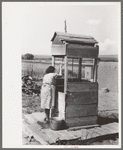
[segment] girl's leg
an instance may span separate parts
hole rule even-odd
[[[49,119],[50,109],[45,109],[45,116],[47,122]]]

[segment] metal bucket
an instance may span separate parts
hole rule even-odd
[[[52,117],[50,120],[50,128],[53,130],[60,130],[62,126],[62,122],[63,120],[59,117]]]

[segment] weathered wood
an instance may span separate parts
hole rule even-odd
[[[68,69],[67,64],[68,66],[67,57],[66,55],[64,59],[65,60],[64,65],[65,68],[64,73],[64,93],[66,93],[67,89],[68,76]]]
[[[101,127],[89,128],[74,131],[62,130],[55,131],[50,129],[51,128],[46,129],[45,127],[44,129],[42,125],[34,124],[26,124],[26,128],[28,131],[27,135],[32,136],[43,145],[50,145],[54,144],[54,145],[58,143],[63,145],[66,144],[70,143],[74,145],[76,145],[73,143],[80,143],[80,144],[84,142],[88,142],[89,138],[90,140],[96,138],[96,139],[101,138],[107,136],[118,134],[118,129],[117,131],[118,125],[118,123],[109,123],[111,124],[106,124],[101,126]],[[33,120],[39,120],[41,117],[40,113],[35,113],[31,114],[27,114],[33,118],[36,118]],[[93,119],[94,121],[94,117],[96,117],[95,119],[97,120],[97,116],[93,116],[93,117],[88,119],[92,124],[94,124]],[[88,127],[89,127],[87,120],[87,116],[85,120],[83,116],[82,119],[82,123],[86,121],[85,125],[87,125],[88,124],[87,128]],[[75,123],[79,122],[80,124],[79,119],[74,118]],[[23,123],[24,123],[27,116],[23,118]],[[73,121],[68,123],[71,125],[72,124],[73,126]],[[81,138],[81,142],[80,140]]]
[[[92,104],[96,103],[94,104],[98,103],[98,91],[89,92],[87,91],[85,92],[74,92],[70,93],[72,92],[67,92],[66,99],[67,106],[68,105],[72,105],[87,104]]]
[[[98,105],[96,104],[91,104],[87,105],[68,105],[66,108],[66,115],[67,119],[69,117],[75,117],[90,116],[94,116],[98,114]]]
[[[56,57],[52,56],[52,66],[56,67],[55,66],[55,58]]]
[[[53,142],[54,141],[49,138],[43,133],[35,126],[33,125],[29,125],[28,128],[37,141],[38,141],[43,145],[50,145],[48,144],[53,143]]]
[[[112,133],[117,132],[117,130],[112,128],[112,127],[105,125],[103,125],[102,128],[103,129],[107,131],[108,133]]]
[[[67,44],[67,49],[66,47],[67,52],[67,56],[69,57],[78,58],[97,58],[98,57],[99,49],[98,47],[87,46],[83,46],[78,44]]]
[[[54,144],[57,140],[58,142],[58,139],[63,140],[64,139],[63,135],[62,137],[60,133],[59,135],[59,131],[55,131],[50,129],[45,129],[43,130],[48,137],[53,140]]]
[[[81,80],[81,75],[82,63],[82,58],[79,58],[79,65],[78,74],[78,78],[80,82]]]
[[[96,127],[95,132],[102,136],[103,135],[107,135],[109,133],[100,127],[98,128],[97,129]]]
[[[118,62],[118,55],[99,55],[99,60],[102,62]]]
[[[66,55],[66,46],[64,45],[55,45],[57,44],[51,46],[51,55],[55,56],[60,55],[62,55],[60,56]]]
[[[73,136],[75,135],[71,133],[66,130],[59,130],[59,132],[63,137],[64,135],[64,139],[66,140],[79,139],[75,136]]]
[[[99,117],[95,116],[92,116],[88,117],[78,117],[70,118],[66,118],[66,122],[69,127],[83,126],[88,125],[97,124],[97,118]]]
[[[94,47],[94,44],[99,43],[94,39],[83,39],[81,38],[82,39],[78,38],[71,37],[73,38],[67,37],[63,36],[65,37],[62,36],[57,37],[60,39],[58,40],[64,41],[69,43],[82,44],[93,44]]]
[[[100,134],[95,132],[96,128],[91,129],[87,130],[87,139],[98,137],[100,136]]]
[[[73,130],[74,131],[82,129],[88,129],[96,127],[99,127],[101,125],[95,124],[93,125],[82,126],[76,127],[71,127],[68,129],[66,130],[71,131]]]
[[[94,82],[97,82],[97,59],[95,59],[94,68]]]
[[[58,103],[59,117],[62,118],[64,121],[65,119],[65,94],[61,92],[58,92]]]
[[[118,127],[119,124],[116,122],[110,124],[106,124],[106,127],[110,127],[109,128],[117,131],[118,133],[119,129],[119,125]],[[105,126],[105,125],[104,124],[104,126]]]
[[[68,37],[74,38],[72,37],[76,38],[87,39],[95,39],[91,36],[87,35],[80,35],[68,33],[60,32],[55,32],[51,40],[51,41],[55,41],[54,40],[57,36]]]
[[[78,83],[80,82],[76,83],[78,82],[74,83],[70,83],[70,81],[67,85],[67,91],[70,92],[79,92],[90,91],[90,92],[94,91],[98,91],[98,83],[94,83],[90,82],[86,83]]]

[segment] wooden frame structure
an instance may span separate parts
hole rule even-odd
[[[56,97],[57,107],[59,111],[58,115],[62,117],[65,121],[68,127],[97,124],[98,106],[98,87],[97,78],[98,62],[99,46],[95,44],[99,43],[92,37],[90,36],[77,35],[65,33],[57,32],[55,32],[53,38],[51,39],[52,43],[51,49],[52,55],[52,65],[55,66],[55,58],[58,57],[64,58],[64,79],[58,79],[58,83],[56,87]],[[92,82],[85,80],[83,80],[81,76],[82,68],[82,59],[85,58],[91,58],[94,60],[93,69],[93,80]],[[68,78],[68,58],[73,58],[73,59],[77,58],[79,60],[78,65],[78,80],[72,80],[72,83]]]

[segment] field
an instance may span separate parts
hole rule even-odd
[[[99,92],[99,96],[98,111],[99,119],[98,117],[98,122],[99,124],[103,124],[111,122],[117,122],[119,113],[118,112],[118,63],[116,62],[100,62],[99,65],[98,70],[98,74]],[[50,64],[51,66],[51,62],[46,62],[48,63],[37,61],[39,62],[25,61],[27,62],[22,62],[22,75],[29,73],[33,70],[33,74],[32,75],[36,78],[40,80],[43,76],[45,70]],[[41,101],[40,96],[35,95],[31,96],[29,96],[25,94],[23,94],[22,97],[22,110],[23,114],[28,113],[43,111],[40,107],[40,103]],[[98,142],[93,143],[92,145],[101,145],[118,144],[118,139],[113,140],[109,139],[111,140],[106,140]],[[109,92],[108,93],[104,93],[100,90],[103,88],[108,88],[109,90]],[[73,69],[75,73],[78,69],[75,65]],[[59,65],[56,65],[57,70],[59,69]],[[40,84],[42,82],[36,82]]]

